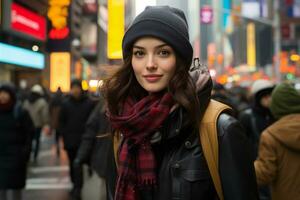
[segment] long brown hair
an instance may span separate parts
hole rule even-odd
[[[131,60],[132,58],[132,54],[125,58],[123,66],[119,70],[106,80],[102,89],[103,94],[106,100],[107,106],[109,110],[112,114],[117,114],[121,111],[123,102],[125,101],[128,96],[130,96],[138,100],[147,95],[149,93],[143,88],[142,88],[136,79],[132,66]],[[199,119],[199,102],[197,97],[195,84],[190,76],[187,68],[190,68],[185,63],[181,57],[176,54],[176,68],[174,76],[171,79],[168,86],[168,91],[172,94],[175,101],[186,110],[191,121],[191,124],[196,125]]]

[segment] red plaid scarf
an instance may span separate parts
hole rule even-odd
[[[119,152],[118,173],[119,177],[118,177],[115,200],[135,200],[139,199],[137,186],[153,186],[156,182],[156,162],[150,142],[150,138],[155,131],[159,128],[168,115],[173,104],[172,96],[168,93],[163,94],[153,94],[146,97],[135,103],[130,97],[124,104],[122,114],[119,116],[109,115],[113,127],[121,131],[124,137],[124,142],[121,147]]]

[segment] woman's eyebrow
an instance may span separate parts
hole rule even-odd
[[[139,46],[135,45],[134,44],[133,48],[144,49],[144,47]]]
[[[166,46],[168,46],[168,44],[164,43],[162,44],[161,44],[157,46],[155,46],[155,49],[160,48]],[[141,46],[135,45],[134,44],[133,48],[144,49],[146,48]]]

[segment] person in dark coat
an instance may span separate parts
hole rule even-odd
[[[224,87],[225,86],[219,83],[215,82],[213,84],[212,95],[212,99],[216,100],[229,106],[233,109],[232,115],[237,116],[238,112],[237,106],[234,101],[233,95]]]
[[[267,80],[260,79],[255,81],[252,85],[250,90],[251,100],[251,107],[247,109],[240,113],[239,118],[240,121],[245,128],[247,136],[249,137],[253,150],[253,160],[255,160],[257,156],[258,147],[259,141],[260,136],[263,130],[273,123],[275,121],[270,110],[271,96],[272,91],[275,86],[271,81]]]
[[[113,151],[112,137],[107,133],[111,133],[110,125],[106,117],[102,97],[99,102],[96,107],[95,107],[86,124],[85,134],[82,137],[82,141],[75,160],[74,163],[75,167],[79,167],[84,163],[88,164],[97,174],[100,177],[105,179],[106,185],[106,196],[108,200],[113,199],[114,189],[114,181],[116,178],[116,169]]]
[[[59,87],[51,99],[49,103],[50,124],[50,132],[54,132],[55,134],[56,150],[56,154],[58,158],[60,155],[60,142],[61,134],[58,128],[59,124],[59,115],[64,97],[60,87]]]
[[[27,164],[29,159],[31,148],[31,142],[35,129],[32,121],[28,112],[22,108],[21,104],[17,102],[15,90],[13,86],[8,84],[2,84],[0,87],[0,199],[4,200],[8,199],[8,196],[13,196],[12,200],[19,200],[22,198],[21,191],[25,186]]]
[[[300,135],[300,94],[291,83],[284,82],[277,85],[271,93],[272,101],[270,107],[271,112],[276,120],[273,124],[265,129],[261,135],[258,152],[258,156],[255,162],[254,162],[257,180],[258,185],[271,185],[271,200],[300,200],[300,194]]]
[[[241,112],[239,116],[239,119],[246,131],[246,133],[250,141],[252,146],[253,156],[253,161],[256,160],[258,153],[258,146],[261,135],[264,129],[271,125],[275,120],[270,110],[271,98],[271,94],[275,86],[271,81],[262,79],[260,79],[255,81],[252,85],[250,91],[252,103],[251,101],[251,107]],[[261,200],[271,200],[271,195],[269,187],[265,186],[259,188],[259,194]]]
[[[82,136],[85,131],[85,124],[94,106],[92,102],[85,94],[82,87],[80,80],[76,79],[71,82],[71,87],[70,96],[66,98],[62,105],[60,113],[59,122],[59,131],[61,132],[64,144],[64,148],[67,153],[69,161],[70,173],[71,180],[73,184],[73,188],[71,193],[74,200],[78,200],[81,199],[81,192],[83,181],[82,167],[75,170],[73,163],[80,145],[82,138]]]
[[[189,40],[187,21],[182,10],[167,6],[152,6],[146,8],[141,14],[136,17],[124,36],[122,45],[124,63],[120,70],[107,80],[103,87],[107,108],[107,115],[115,133],[121,133],[121,141],[117,154],[118,177],[116,183],[115,200],[194,200],[199,199],[214,200],[218,197],[199,139],[199,124],[211,100],[212,80],[207,69],[202,69],[197,66],[190,68],[193,59],[193,50]],[[223,193],[225,200],[258,200],[257,187],[254,168],[251,156],[251,150],[249,142],[240,123],[228,113],[221,113],[216,121],[219,146],[219,171]]]

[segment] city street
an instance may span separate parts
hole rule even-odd
[[[300,11],[300,0],[98,0],[0,0],[0,200],[115,200],[132,199],[162,200],[177,199],[191,200],[198,199],[252,200],[300,200]]]
[[[69,178],[69,174],[68,160],[64,151],[62,149],[59,159],[56,155],[52,137],[41,137],[41,150],[39,156],[38,162],[36,164],[30,163],[30,167],[28,169],[28,174],[26,184],[26,188],[24,191],[24,200],[70,200],[69,193],[71,189],[72,185]],[[85,177],[84,180],[85,183],[83,188],[82,193],[83,200],[100,200],[105,199],[105,191],[104,182],[97,177],[94,172],[92,176],[88,176],[87,167],[85,167],[84,174]]]
[[[66,155],[64,151],[62,151],[60,158],[57,158],[56,155],[52,140],[52,138],[42,138],[41,145],[41,150],[39,156],[38,163],[34,164],[30,163],[30,166],[28,170],[28,174],[26,184],[26,189],[24,192],[24,200],[38,200],[43,199],[52,200],[67,200],[69,197],[69,192],[72,186],[68,175],[69,171],[68,163]]]

